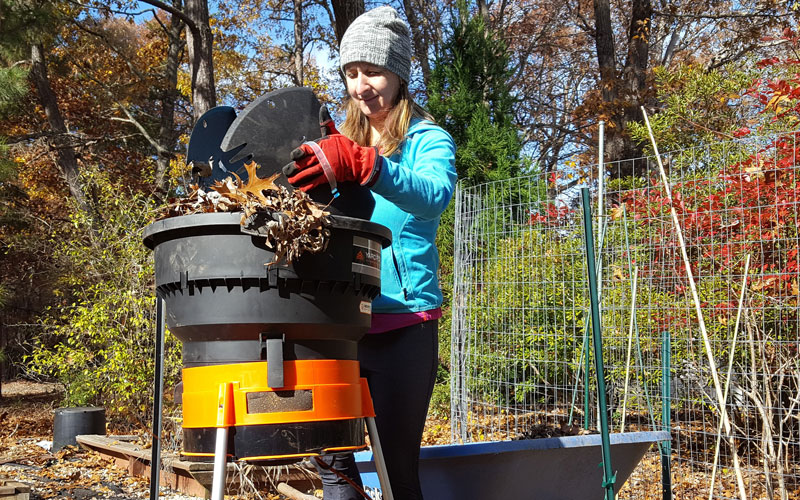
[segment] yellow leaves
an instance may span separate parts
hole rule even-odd
[[[184,71],[179,71],[178,75],[176,88],[181,95],[183,97],[188,99],[191,98],[191,75]]]
[[[762,157],[758,157],[757,162],[753,164],[750,164],[744,168],[745,173],[750,174],[753,178],[762,179],[765,177],[764,170],[764,162]]]
[[[609,212],[612,220],[618,220],[623,218],[625,213],[626,208],[625,210],[626,205],[622,204],[624,205],[618,205],[614,207],[611,208],[610,212]]]
[[[756,281],[751,285],[750,289],[757,292],[771,287],[777,281],[777,277],[771,276]]]
[[[621,267],[614,265],[612,267],[612,279],[615,281],[620,282],[625,280],[626,278],[624,273]]]
[[[719,97],[719,101],[721,105],[727,105],[731,101],[735,101],[741,98],[740,94],[733,92],[725,92]]]
[[[764,109],[774,109],[776,113],[781,113],[782,109],[778,107],[784,102],[789,100],[788,96],[784,94],[776,93],[768,102]]]
[[[757,178],[763,178],[764,176],[763,170],[760,165],[753,165],[749,166],[744,169],[746,173],[750,174]]]
[[[176,157],[171,159],[169,163],[168,176],[171,179],[175,180],[185,178],[189,172],[190,168],[187,164],[183,155],[179,155]]]

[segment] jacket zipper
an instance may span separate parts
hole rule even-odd
[[[403,293],[404,298],[407,302],[408,298],[406,288],[404,287],[399,267],[395,253],[393,248],[391,248],[392,254],[393,262],[401,289]]]

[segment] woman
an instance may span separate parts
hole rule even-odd
[[[330,134],[318,141],[338,182],[356,182],[371,189],[376,203],[371,220],[392,229],[393,242],[382,253],[381,276],[382,293],[372,303],[372,329],[359,344],[359,358],[362,374],[368,381],[376,412],[376,421],[394,498],[398,500],[422,498],[418,472],[420,443],[438,364],[438,322],[442,297],[437,278],[438,256],[434,241],[440,217],[450,200],[456,180],[454,143],[449,134],[435,124],[430,116],[410,98],[408,88],[411,60],[411,43],[408,28],[392,7],[384,6],[369,11],[355,19],[344,35],[340,47],[340,67],[344,73],[348,92],[347,115],[340,134],[330,121],[327,126]],[[361,485],[352,454],[327,458],[339,475],[322,467],[325,500],[354,500],[362,498],[342,475]],[[292,152],[293,161],[283,169],[292,185],[305,191],[330,182],[310,147],[303,146]]]

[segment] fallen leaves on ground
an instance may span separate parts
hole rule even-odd
[[[114,467],[112,462],[102,458],[97,454],[74,447],[67,447],[52,454],[31,440],[21,439],[18,444],[5,451],[3,461],[7,462],[0,467],[0,476],[13,479],[30,486],[32,490],[32,498],[48,499],[55,498],[106,498],[113,499],[136,498],[147,498],[140,493],[147,485],[142,479],[130,477],[123,471]],[[10,458],[5,456],[10,452]]]
[[[57,499],[86,500],[126,500],[140,498],[149,498],[149,478],[133,477],[126,470],[115,466],[113,461],[103,458],[100,454],[77,447],[67,447],[53,454],[42,446],[52,440],[54,411],[62,400],[63,392],[54,389],[51,384],[41,384],[23,381],[3,383],[0,401],[0,478],[20,482],[31,487],[31,500]],[[199,497],[186,495],[162,487],[160,500],[194,500]],[[263,500],[281,500],[283,496],[270,492],[262,492],[259,497]],[[253,495],[225,496],[228,500],[258,498]]]

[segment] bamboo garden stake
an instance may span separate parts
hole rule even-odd
[[[620,432],[623,433],[625,428],[626,408],[627,399],[628,395],[631,358],[632,344],[635,321],[635,310],[637,294],[637,288],[638,266],[634,268],[633,276],[632,293],[631,305],[628,340],[624,386],[624,388]]]
[[[710,370],[712,377],[720,411],[720,417],[725,428],[726,434],[733,445],[733,438],[731,424],[728,416],[724,398],[716,367],[714,356],[706,327],[700,301],[686,248],[680,223],[674,205],[670,185],[663,166],[646,110],[643,106],[641,108],[657,162],[669,205],[672,219],[678,239],[690,289],[698,318],[698,325],[702,336]],[[732,446],[734,466],[740,496],[740,500],[748,500],[739,462],[738,453],[735,446]]]
[[[737,313],[732,342],[729,355],[728,371],[724,391],[724,397],[726,402],[730,385],[734,357],[742,311],[745,294],[750,261],[750,254],[747,254],[745,264],[742,285],[739,300]],[[717,429],[717,435],[710,487],[709,488],[709,500],[713,499],[714,488],[716,472],[722,435],[722,421],[721,419]]]

